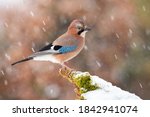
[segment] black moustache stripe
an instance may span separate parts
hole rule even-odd
[[[79,35],[81,35],[82,32],[84,32],[84,29],[83,29],[79,31],[78,34]]]

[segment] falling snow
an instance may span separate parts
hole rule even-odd
[[[86,20],[86,16],[83,16],[83,20],[85,21]]]
[[[133,30],[130,28],[129,27],[128,36],[130,38],[131,38],[133,33]]]
[[[142,7],[143,11],[146,11],[146,7],[143,5]]]
[[[4,75],[4,71],[2,69],[1,71],[2,75]]]
[[[147,48],[150,52],[150,46],[147,46]]]
[[[118,33],[115,33],[117,38],[119,39],[120,37]]]
[[[8,85],[8,81],[6,80],[4,80],[4,84],[5,86]]]
[[[142,45],[143,48],[146,49],[146,45]]]
[[[129,33],[132,34],[133,33],[132,29],[129,29]]]
[[[111,21],[115,20],[114,19],[114,16],[112,14],[110,17]]]
[[[67,20],[65,18],[63,21],[63,24],[67,24]]]
[[[9,28],[8,27],[8,23],[6,22],[4,23],[5,27]]]
[[[35,47],[35,43],[33,41],[32,43],[32,47]]]
[[[35,49],[33,48],[31,48],[33,53],[34,51],[35,53]]]
[[[140,82],[139,84],[142,89],[143,87],[141,83]]]
[[[50,43],[46,41],[45,44],[45,45],[49,45]]]
[[[50,98],[57,99],[60,93],[60,87],[56,84],[52,84],[47,86],[46,86],[45,90],[45,94]]]
[[[88,50],[88,48],[86,44],[84,47],[85,50]]]
[[[34,62],[29,66],[28,64],[22,64],[15,66],[11,66],[11,63],[15,62],[29,55],[30,51],[35,52],[35,49],[39,49],[43,44],[47,45],[52,42],[64,32],[71,21],[76,18],[84,19],[88,26],[93,26],[92,30],[87,34],[86,39],[90,45],[90,46],[85,45],[84,48],[85,55],[80,53],[76,62],[90,65],[87,71],[100,75],[102,74],[105,78],[109,76],[113,83],[116,81],[112,77],[112,71],[117,71],[116,68],[123,71],[123,74],[117,73],[115,72],[116,76],[121,76],[120,79],[126,77],[129,73],[129,69],[128,65],[124,67],[121,63],[134,65],[134,59],[134,58],[138,58],[135,62],[137,64],[139,59],[143,64],[135,65],[134,70],[131,70],[131,72],[138,71],[139,76],[144,76],[140,79],[142,82],[138,84],[132,83],[136,81],[131,81],[132,86],[130,87],[135,88],[137,84],[140,88],[134,91],[136,92],[140,91],[139,95],[148,99],[150,95],[146,94],[150,89],[150,83],[144,81],[150,77],[146,74],[149,74],[150,62],[148,61],[150,58],[149,54],[150,52],[150,45],[149,41],[150,37],[149,14],[148,16],[150,6],[148,1],[143,1],[141,0],[140,4],[136,4],[136,0],[130,4],[130,1],[125,3],[113,1],[109,2],[104,0],[103,2],[86,0],[82,1],[65,1],[57,2],[53,1],[53,7],[49,0],[43,1],[38,0],[33,2],[29,0],[0,0],[0,10],[1,14],[0,27],[0,56],[0,69],[1,83],[7,86],[9,91],[7,92],[4,90],[2,93],[10,98],[14,96],[7,94],[12,90],[11,87],[15,85],[12,83],[16,83],[15,87],[19,88],[13,94],[18,94],[13,97],[17,99],[22,96],[20,87],[22,82],[24,89],[29,86],[29,94],[31,94],[36,97],[38,91],[36,91],[32,94],[32,83],[28,83],[32,80],[35,85],[36,83],[36,79],[39,74],[41,75],[41,79],[38,88],[42,83],[42,95],[39,96],[39,98],[50,99],[63,99],[67,98],[68,99],[73,96],[65,96],[69,92],[63,80],[58,78],[59,76],[57,72],[51,76],[50,73],[56,70],[57,65],[53,64],[49,62],[46,66],[42,66],[43,70],[48,72],[42,73],[40,65],[37,69],[41,72],[31,72],[35,70],[28,67],[35,66]],[[78,65],[78,69],[82,69],[84,65]],[[74,68],[72,61],[69,61],[70,66]],[[35,62],[37,65],[41,63],[45,65],[45,62]],[[136,75],[133,75],[133,79],[137,80]],[[61,86],[55,84],[56,80]],[[142,73],[138,68],[143,68]],[[25,97],[27,98],[32,97],[31,95]],[[118,63],[114,65],[114,61]],[[62,94],[62,86],[64,91]],[[131,54],[136,52],[138,54]],[[116,40],[111,39],[114,37]],[[110,72],[107,73],[108,69]],[[105,67],[106,66],[111,66],[109,67]],[[62,11],[59,9],[63,9]],[[104,67],[104,71],[102,68]],[[19,78],[20,80],[16,79]]]
[[[42,22],[44,26],[46,25],[45,21],[43,20]]]
[[[46,30],[43,26],[42,29],[45,33],[46,31]]]
[[[11,58],[7,53],[6,54],[5,52],[5,56],[10,62]]]
[[[30,11],[30,14],[33,18],[34,14],[33,11]]]
[[[148,37],[150,34],[150,29],[146,29],[145,32]]]
[[[100,62],[96,60],[96,65],[97,63],[98,67],[101,67],[102,66]]]
[[[18,46],[20,46],[21,48],[22,44],[21,42],[17,42]]]
[[[118,57],[115,53],[114,56],[117,61],[118,59]]]
[[[129,57],[128,53],[125,53],[125,57]]]
[[[136,43],[134,41],[133,43],[133,47],[137,47]]]

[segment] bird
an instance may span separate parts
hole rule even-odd
[[[17,64],[20,63],[27,61],[33,60],[38,61],[50,61],[50,62],[59,64],[63,66],[64,66],[66,62],[72,59],[79,54],[85,45],[85,36],[87,32],[91,30],[91,28],[86,25],[85,24],[83,20],[79,19],[76,19],[72,21],[68,27],[67,31],[62,35],[56,39],[56,40],[42,48],[39,51],[35,52],[29,56],[24,59],[18,61],[11,64],[12,66]]]

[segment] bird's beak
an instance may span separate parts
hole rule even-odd
[[[84,30],[86,31],[90,31],[92,29],[90,27],[86,26],[85,26]]]

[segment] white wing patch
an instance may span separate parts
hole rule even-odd
[[[52,55],[40,55],[42,56],[37,56],[33,58],[33,60],[42,61],[49,61],[55,63],[59,63],[59,61],[57,61],[55,57]]]

